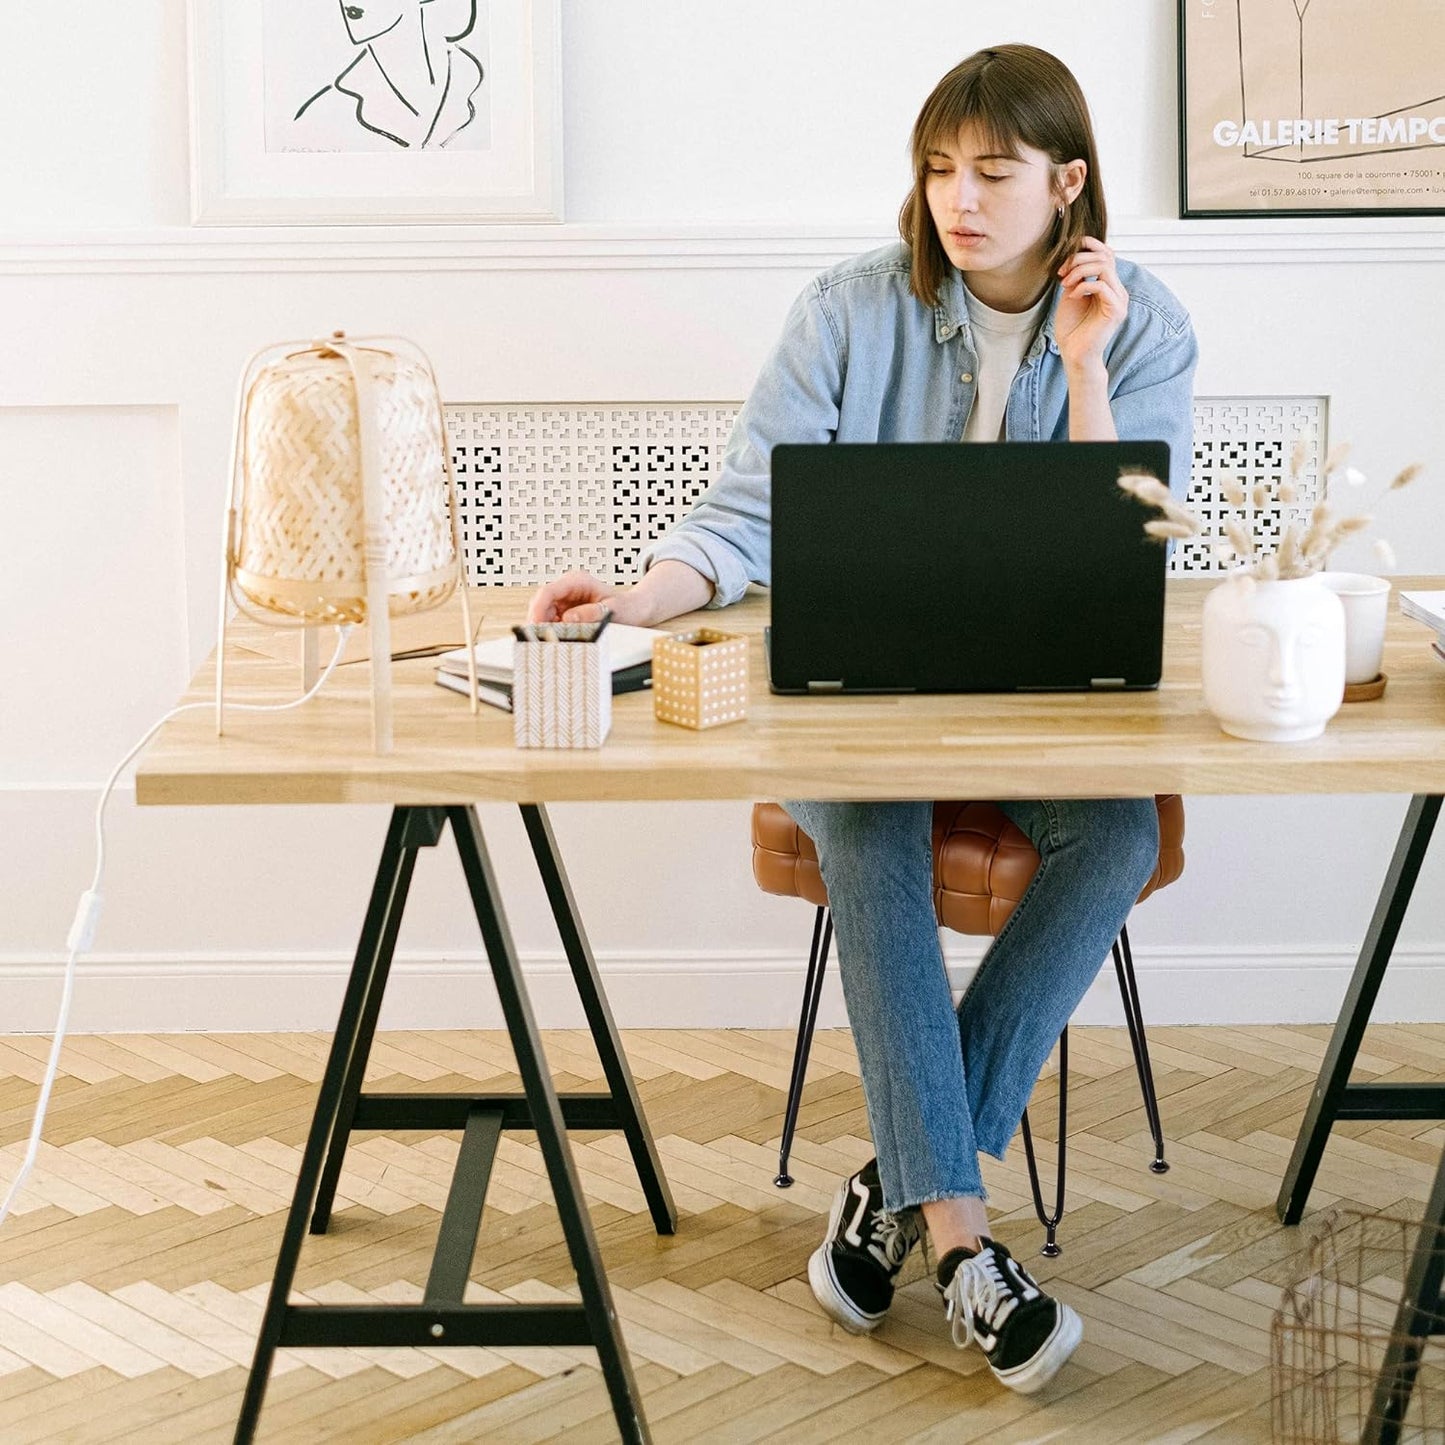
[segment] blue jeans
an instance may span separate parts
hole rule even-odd
[[[893,1212],[949,1197],[986,1197],[977,1153],[1002,1158],[1048,1053],[1097,973],[1158,859],[1157,807],[1151,799],[999,802],[998,806],[1034,843],[1042,860],[1033,881],[987,952],[956,1010],[944,967],[934,905],[930,802],[784,802],[785,809],[814,841],[830,902],[846,1005],[860,1061],[863,1087],[886,1206]]]

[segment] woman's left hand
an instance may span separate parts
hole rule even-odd
[[[1093,237],[1084,237],[1080,249],[1059,267],[1060,293],[1054,324],[1055,340],[1067,370],[1081,369],[1096,361],[1102,363],[1105,347],[1121,327],[1129,308],[1129,296],[1118,277],[1113,250]]]

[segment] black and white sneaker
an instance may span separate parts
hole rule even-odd
[[[872,1332],[881,1323],[893,1299],[895,1282],[921,1230],[915,1210],[898,1216],[885,1209],[875,1159],[842,1183],[830,1213],[826,1238],[809,1259],[808,1276],[813,1293],[826,1314],[851,1334]]]
[[[955,1248],[939,1263],[938,1278],[954,1343],[959,1349],[978,1342],[996,1378],[1011,1389],[1029,1395],[1046,1385],[1079,1346],[1083,1332],[1081,1319],[1072,1308],[1048,1295],[1001,1243],[988,1240],[978,1254]]]

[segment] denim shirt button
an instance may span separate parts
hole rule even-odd
[[[966,371],[960,374],[960,381],[964,383],[972,383],[973,379],[972,373]]]

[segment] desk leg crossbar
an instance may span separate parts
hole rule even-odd
[[[608,1093],[555,1093],[475,809],[468,807],[397,807],[390,824],[289,1212],[235,1436],[238,1445],[253,1439],[276,1348],[287,1346],[590,1345],[596,1348],[622,1439],[634,1443],[650,1438],[566,1135],[566,1129],[621,1129],[628,1142],[657,1232],[669,1234],[675,1230],[675,1210],[544,810],[524,804],[523,817],[608,1083]],[[450,821],[523,1084],[522,1095],[364,1094],[362,1084],[418,849],[437,844]],[[308,1221],[312,1233],[326,1232],[350,1133],[356,1130],[461,1130],[462,1141],[422,1303],[415,1305],[295,1305],[288,1302]],[[581,1295],[580,1303],[483,1305],[463,1303],[495,1151],[503,1128],[536,1131]]]

